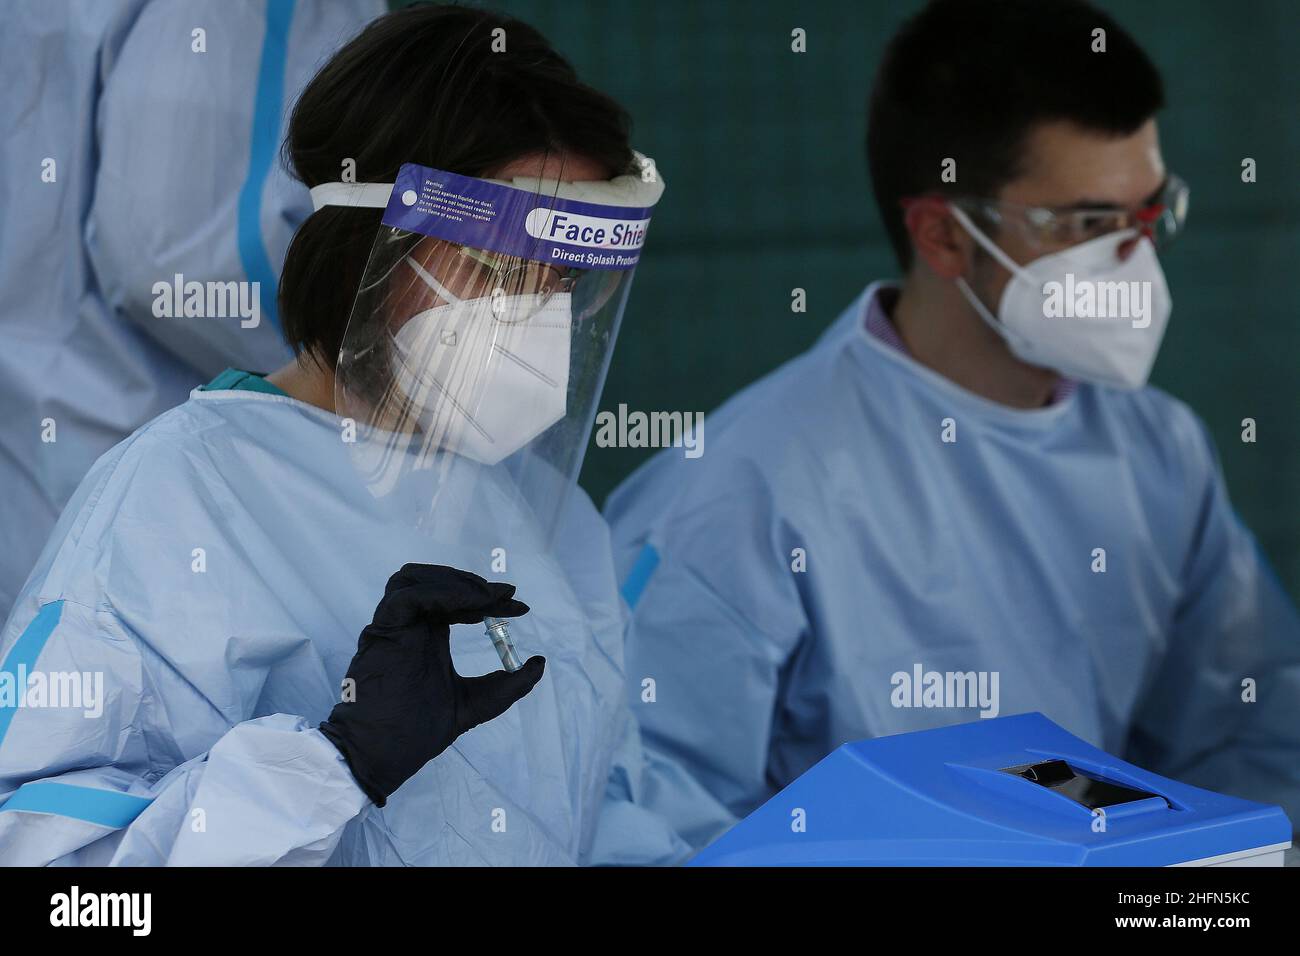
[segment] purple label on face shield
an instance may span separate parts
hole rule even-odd
[[[575,268],[602,270],[627,270],[637,265],[650,220],[651,208],[621,207],[559,198],[413,164],[402,165],[383,218],[383,224],[479,249]]]

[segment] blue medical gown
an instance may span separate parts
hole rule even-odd
[[[196,391],[190,401],[158,418],[102,458],[80,486],[25,588],[0,640],[0,672],[103,673],[105,699],[100,716],[85,717],[86,707],[0,707],[0,860],[7,863],[146,864],[568,864],[584,862],[669,862],[682,858],[686,845],[631,802],[640,789],[639,740],[623,698],[622,635],[624,620],[604,523],[587,498],[575,491],[554,557],[521,539],[498,540],[489,527],[510,498],[479,482],[466,504],[490,503],[480,535],[464,529],[454,540],[433,540],[393,516],[419,514],[430,489],[417,481],[381,501],[367,493],[353,470],[335,416],[283,396],[249,391]],[[315,729],[337,700],[342,679],[390,574],[408,561],[450,564],[514,583],[532,611],[511,626],[521,654],[547,656],[546,676],[502,717],[469,731],[395,792],[382,810],[366,800],[333,746]],[[452,657],[461,674],[485,673],[501,666],[482,625],[452,628]],[[505,547],[506,571],[490,569],[496,546]]]
[[[140,0],[5,3],[0,40],[0,335],[0,617],[4,619],[67,499],[95,460],[137,427],[186,398],[190,390],[228,365],[268,370],[289,357],[273,315],[276,282],[291,233],[312,208],[305,187],[290,181],[276,154],[293,98],[327,57],[384,8],[383,0],[295,0],[151,2]],[[259,281],[262,304],[256,328],[233,318],[155,318],[153,286],[180,273],[186,281]],[[192,29],[205,27],[207,53],[191,52]],[[53,160],[54,182],[42,181],[46,160]]]
[[[626,648],[632,703],[649,751],[674,758],[735,815],[742,817],[843,742],[976,719],[980,710],[892,706],[895,673],[997,671],[1000,714],[1037,710],[1089,742],[1175,779],[1283,806],[1300,822],[1300,620],[1248,532],[1233,513],[1206,429],[1186,406],[1151,386],[1132,393],[1085,385],[1061,404],[1023,412],[982,400],[871,337],[861,322],[872,287],[807,352],[735,397],[707,420],[705,454],[691,461],[678,448],[662,451],[611,496],[606,511],[626,592],[635,605]],[[717,834],[716,820],[684,803],[667,811],[697,846]],[[1256,682],[1257,702],[1242,701],[1246,679]],[[1096,574],[1094,549],[1105,549],[1105,572]],[[655,680],[654,702],[643,701],[646,677]],[[948,418],[957,441],[941,441]]]

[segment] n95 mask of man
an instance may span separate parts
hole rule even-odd
[[[426,439],[443,448],[486,465],[494,465],[516,451],[564,417],[568,385],[572,319],[570,294],[554,293],[539,308],[537,296],[528,295],[458,300],[412,316],[393,337],[397,385],[410,401]]]
[[[959,289],[978,314],[1006,341],[1012,353],[1026,363],[1052,369],[1079,380],[1126,389],[1136,389],[1146,384],[1166,329],[1172,305],[1167,284],[1152,243],[1133,230],[1109,234],[1019,265],[985,235],[960,208],[950,207],[955,218],[980,246],[1011,273],[994,317],[962,277],[957,280]],[[1126,260],[1117,255],[1121,245],[1137,240]]]

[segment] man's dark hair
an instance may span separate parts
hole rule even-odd
[[[417,5],[381,17],[336,53],[307,85],[294,107],[282,153],[285,163],[307,187],[341,179],[344,159],[354,159],[357,182],[393,182],[402,163],[412,162],[470,176],[482,176],[529,153],[570,153],[604,165],[612,177],[631,170],[628,113],[610,98],[579,81],[573,69],[534,28],[518,20],[482,10],[446,5]],[[351,309],[384,211],[376,209],[324,207],[306,219],[289,246],[278,290],[285,339],[299,355],[305,351],[329,368],[334,368]],[[493,52],[494,29],[504,29],[505,52]]]
[[[1081,0],[934,0],[904,25],[887,46],[870,98],[866,148],[875,197],[892,246],[904,272],[911,267],[912,253],[900,199],[930,193],[953,196],[996,197],[1003,186],[1018,177],[1026,136],[1036,124],[1067,119],[1090,131],[1118,136],[1132,134],[1162,107],[1164,94],[1159,73],[1139,45],[1107,15]],[[943,159],[956,159],[957,183],[941,182]],[[1105,52],[1092,52],[1095,29],[1105,30]]]

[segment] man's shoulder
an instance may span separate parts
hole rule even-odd
[[[1206,427],[1198,414],[1184,401],[1156,386],[1148,384],[1136,390],[1096,389],[1099,402],[1103,403],[1115,413],[1128,419],[1134,424],[1152,429],[1150,437],[1153,442],[1198,444],[1206,438]]]
[[[1171,480],[1197,482],[1216,467],[1214,445],[1208,428],[1202,419],[1187,403],[1156,386],[1150,384],[1130,391],[1099,387],[1087,387],[1094,414],[1103,420],[1113,422],[1123,433],[1126,454],[1138,460],[1144,458],[1169,474]]]
[[[843,409],[854,405],[868,386],[866,370],[855,359],[850,344],[859,332],[846,327],[835,329],[844,321],[841,317],[826,334],[801,353],[793,357],[733,395],[706,418],[711,452],[719,452],[714,458],[737,457],[757,463],[783,461],[794,445],[807,452],[820,445],[831,446],[843,440],[836,427],[844,421]]]
[[[798,498],[809,472],[845,445],[845,427],[853,427],[859,438],[866,421],[850,420],[844,409],[860,407],[863,371],[852,364],[844,343],[829,334],[737,393],[703,418],[703,434],[698,457],[688,457],[681,447],[661,449],[611,494],[605,510],[610,523],[637,522],[668,510],[708,511],[716,521],[724,512],[755,507],[756,502],[767,501],[774,507],[787,507]]]

